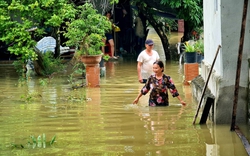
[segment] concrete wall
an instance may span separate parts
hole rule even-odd
[[[216,62],[214,66],[212,74],[209,80],[208,87],[212,94],[215,98],[215,104],[213,110],[210,112],[214,112],[214,122],[219,124],[224,123],[231,123],[234,96],[234,92],[237,64],[239,44],[243,9],[243,1],[227,0],[204,0],[204,32],[205,50],[204,59],[201,65],[201,76],[205,82],[207,78],[218,46],[219,45],[223,46],[222,47],[217,57]],[[250,43],[250,25],[249,27],[250,19],[250,15],[248,15],[247,20],[245,35],[245,39],[241,70],[240,85],[238,100],[238,105],[236,123],[242,122],[241,123],[245,122],[247,118],[247,106],[248,98],[247,100],[248,82],[248,62],[250,46],[249,41]],[[248,7],[248,14],[250,14],[250,10]]]

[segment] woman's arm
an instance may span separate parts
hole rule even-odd
[[[177,96],[177,97],[181,103],[182,105],[186,105],[186,102],[182,100],[180,96]]]
[[[181,103],[182,105],[186,105],[186,102],[183,101],[178,92],[173,82],[173,81],[170,76],[167,76],[168,81],[167,86],[169,88],[170,92],[171,93],[173,97],[177,97]]]
[[[133,104],[137,104],[139,100],[142,95],[141,91],[133,102]]]
[[[146,83],[143,88],[142,88],[140,92],[136,98],[133,102],[133,104],[137,104],[141,96],[147,94],[148,93],[150,89],[151,77],[149,77]]]
[[[138,79],[141,84],[143,82],[141,74],[141,70],[142,62],[140,62],[138,61],[137,65],[137,69]]]

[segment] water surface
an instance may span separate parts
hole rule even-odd
[[[106,76],[101,79],[101,88],[81,88],[73,90],[68,82],[68,75],[66,74],[56,76],[45,86],[40,85],[41,78],[36,77],[32,77],[24,83],[18,83],[18,78],[11,65],[0,66],[0,92],[0,155],[44,155],[48,156],[63,155],[120,155],[153,156],[155,155],[164,156],[243,156],[247,155],[241,141],[235,133],[230,131],[230,125],[214,125],[208,122],[206,125],[192,125],[193,119],[196,112],[197,102],[193,100],[190,87],[183,85],[183,75],[179,71],[179,64],[176,62],[166,62],[165,73],[172,77],[182,98],[187,102],[187,106],[180,105],[178,99],[170,97],[170,106],[166,107],[147,107],[148,95],[142,97],[137,105],[133,105],[132,102],[136,97],[143,85],[137,82],[136,58],[123,58],[118,61],[106,63]],[[37,136],[46,134],[46,141],[50,141],[56,135],[56,141],[52,145],[46,144],[31,146],[27,144],[30,140],[30,136]],[[24,145],[23,149],[10,147],[12,143],[18,145]]]

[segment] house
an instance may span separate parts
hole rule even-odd
[[[240,74],[239,84],[238,91],[238,96],[235,96],[236,73],[239,69],[237,65],[238,59],[240,41],[242,21],[244,1],[226,0],[217,0],[207,1],[203,0],[204,11],[204,36],[205,46],[204,59],[201,65],[201,77],[206,83],[213,60],[214,61],[216,52],[219,45],[221,45],[221,48],[218,53],[208,84],[208,88],[214,99],[214,104],[210,112],[210,118],[214,123],[221,124],[231,123],[232,119],[234,99],[237,99],[237,108],[236,123],[246,123],[247,119],[249,100],[249,66],[250,44],[249,45],[250,37],[250,15],[249,17],[250,9],[247,12],[248,15],[246,21],[245,33]],[[197,99],[201,99],[201,90],[197,91],[198,87],[194,85],[192,86],[194,95]],[[207,100],[203,99],[203,104]],[[195,84],[195,80],[192,84]]]

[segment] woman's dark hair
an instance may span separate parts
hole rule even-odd
[[[159,65],[160,68],[163,68],[162,72],[164,72],[164,65],[162,61],[157,61],[152,64],[155,64]]]
[[[108,13],[111,15],[112,15],[112,14],[110,10],[108,12],[107,10],[104,14],[105,17]]]

